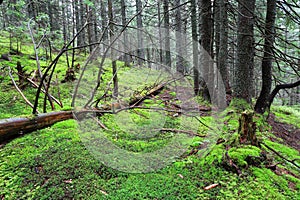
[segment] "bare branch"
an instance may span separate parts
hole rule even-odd
[[[31,108],[35,107],[33,105],[26,97],[17,85],[16,82],[15,82],[13,77],[11,73],[11,68],[9,67],[8,66],[9,70],[9,75],[15,87],[25,101]]]

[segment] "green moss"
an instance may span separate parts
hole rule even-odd
[[[300,180],[297,178],[291,175],[287,174],[285,176],[288,180],[294,184],[295,184],[295,190],[299,191],[298,192],[299,194],[300,188]]]
[[[74,109],[70,106],[65,106],[60,110],[65,111],[70,111]]]
[[[177,96],[176,92],[173,91],[169,93],[171,96],[176,97]]]
[[[224,149],[223,145],[214,145],[208,153],[201,161],[201,162],[203,165],[206,164],[210,165],[214,163],[215,164],[220,164],[222,162],[224,151],[225,153],[225,147]],[[200,153],[202,153],[201,151]]]
[[[295,107],[279,106],[272,106],[271,110],[275,115],[278,120],[286,123],[291,124],[299,128],[300,128],[300,110],[298,107],[294,106]]]
[[[274,142],[267,140],[265,140],[264,143],[272,148],[284,156],[289,157],[287,158],[297,159],[299,160],[300,158],[299,152],[295,149],[285,146],[285,145]]]
[[[246,158],[249,156],[259,157],[260,155],[261,150],[257,147],[249,145],[242,145],[244,146],[230,148],[228,152],[228,156],[229,155],[231,159],[233,159],[235,163],[239,166],[240,166],[244,167],[248,165],[247,161],[246,163]]]
[[[289,187],[288,182],[284,177],[276,175],[276,174],[269,169],[263,168],[259,168],[253,167],[252,170],[253,173],[256,177],[257,182],[261,185],[262,189],[267,191],[267,192],[266,196],[271,199],[272,198],[285,199],[285,198],[283,194],[290,198],[294,198],[298,195],[293,192],[295,191],[291,191]]]
[[[245,100],[243,99],[233,98],[231,101],[230,106],[229,104],[229,108],[240,111],[249,110],[251,110],[252,109],[250,104]]]

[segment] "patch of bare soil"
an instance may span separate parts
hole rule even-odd
[[[295,127],[295,126],[277,121],[274,114],[270,114],[268,121],[268,122],[272,127],[272,131],[276,137],[284,139],[283,140],[284,144],[288,145],[296,149],[300,152],[300,129]]]

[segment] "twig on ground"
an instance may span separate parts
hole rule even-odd
[[[109,130],[97,117],[93,117],[93,118],[97,123],[98,124],[99,124],[101,128],[103,128],[105,130]]]
[[[300,166],[295,163],[296,160],[300,160],[299,159],[295,159],[291,160],[288,159],[283,156],[278,152],[271,147],[262,142],[260,144],[264,145],[266,148],[270,150],[278,156],[284,160],[290,163],[300,169]]]
[[[214,129],[207,125],[198,118],[200,117],[195,117],[197,121],[203,125],[211,130],[215,130]]]
[[[160,130],[158,131],[166,132],[170,132],[183,133],[187,134],[191,136],[206,137],[206,135],[201,135],[190,130],[182,130],[178,129],[166,128],[162,128],[157,130]]]

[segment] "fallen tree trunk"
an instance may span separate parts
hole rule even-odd
[[[62,112],[58,112],[46,113],[40,114],[33,117],[12,118],[0,120],[0,142],[2,142],[16,136],[20,135],[41,129],[48,127],[58,122],[65,121],[63,120],[73,119],[73,112],[71,111],[60,111]]]
[[[136,96],[130,100],[129,105],[132,106],[137,106],[141,103],[148,97],[151,97],[153,94],[154,96],[158,94],[164,89],[165,85],[164,84],[160,84],[156,86],[148,91],[145,95],[137,96]]]
[[[2,142],[30,132],[46,128],[51,126],[58,122],[64,121],[69,119],[73,119],[80,120],[86,117],[92,117],[86,114],[92,113],[96,113],[109,114],[114,114],[114,112],[112,111],[93,109],[84,109],[79,111],[62,111],[47,113],[38,114],[38,115],[30,117],[20,117],[5,119],[0,119],[0,144]]]

